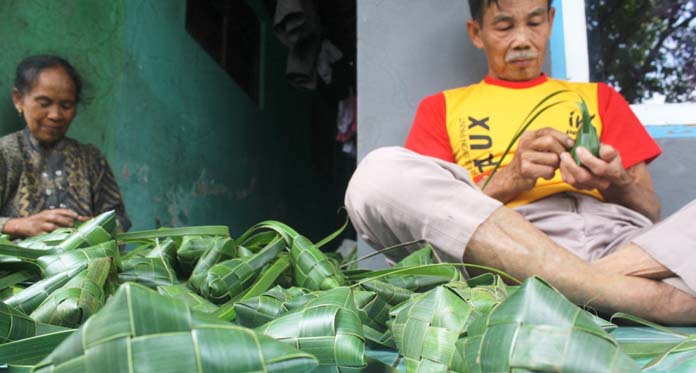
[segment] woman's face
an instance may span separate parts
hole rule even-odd
[[[45,145],[51,145],[65,136],[71,122],[76,114],[76,88],[72,79],[62,67],[51,67],[41,71],[32,88],[24,94],[15,89],[13,91],[13,99],[15,106],[23,115],[30,131],[35,138]]]

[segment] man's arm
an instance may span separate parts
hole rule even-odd
[[[645,162],[640,162],[624,170],[620,154],[611,145],[601,144],[599,158],[595,157],[584,148],[580,148],[576,153],[585,167],[578,166],[574,161],[569,153],[561,153],[561,163],[560,167],[563,180],[578,189],[598,189],[607,201],[625,206],[644,215],[654,222],[658,221],[660,217],[660,202],[655,192],[651,177]]]
[[[656,222],[660,220],[660,213],[661,207],[659,198],[655,192],[650,173],[644,161],[627,169],[626,172],[630,178],[631,182],[622,187],[613,185],[601,192],[607,201],[623,205],[641,213],[649,218],[651,221]]]

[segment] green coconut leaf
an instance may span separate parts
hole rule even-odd
[[[21,246],[12,242],[2,241],[4,242],[0,242],[0,255],[5,257],[9,257],[19,259],[30,260],[34,260],[44,255],[49,255],[55,253],[55,250],[52,248],[46,248],[36,249],[31,247],[27,247]]]
[[[202,294],[202,289],[206,284],[209,270],[216,264],[219,262],[236,257],[237,251],[237,247],[234,240],[228,237],[216,237],[213,243],[202,256],[194,268],[188,282],[189,286],[200,294]]]
[[[18,293],[4,300],[6,304],[26,314],[30,314],[52,293],[63,286],[72,278],[87,268],[87,262],[82,262],[67,270],[53,275],[35,283]]]
[[[191,290],[183,284],[179,284],[175,285],[158,286],[157,289],[160,294],[179,300],[189,306],[192,310],[207,313],[212,313],[218,310],[218,306],[215,305]]]
[[[390,329],[387,325],[389,318],[389,313],[392,307],[375,293],[370,291],[354,290],[354,294],[356,306],[360,312],[360,317],[363,324],[363,333],[367,341],[376,346],[386,348],[395,348],[396,346],[393,341]]]
[[[261,268],[276,258],[281,251],[285,249],[285,241],[279,237],[268,244],[266,248],[251,256],[243,258],[235,258],[223,261],[212,266],[208,272],[205,281],[200,288],[200,294],[215,303],[222,303],[234,298],[242,293],[246,287],[250,284],[258,274]]]
[[[581,102],[578,103],[582,116],[582,124],[579,130],[573,147],[570,152],[577,165],[582,166],[582,162],[577,155],[576,152],[579,147],[583,147],[596,157],[600,156],[599,155],[600,142],[599,137],[595,128],[591,122],[592,118],[584,98],[581,97]]]
[[[350,222],[348,217],[346,215],[346,219],[343,225],[338,229],[316,243],[315,246],[317,249],[320,248],[337,237],[343,232]]]
[[[93,218],[82,224],[64,240],[55,246],[55,253],[59,253],[71,251],[76,249],[99,245],[112,239],[112,234],[115,230],[116,226],[115,212],[112,210],[103,213]]]
[[[492,268],[460,263],[441,263],[427,241],[411,242],[385,249],[411,253],[392,268],[378,271],[354,269],[359,260],[355,251],[345,257],[321,252],[317,247],[337,237],[343,227],[315,244],[282,222],[266,221],[252,226],[235,241],[222,228],[164,229],[117,236],[136,248],[121,256],[106,221],[91,230],[79,227],[20,242],[0,238],[0,290],[13,307],[0,305],[0,344],[0,363],[9,362],[10,371],[174,371],[352,371],[400,367],[406,371],[554,371],[593,370],[636,371],[638,366],[630,357],[638,359],[647,371],[693,370],[696,337],[675,333],[672,338],[649,342],[623,338],[620,344],[608,333],[617,326],[571,304],[546,283],[509,287],[500,276],[513,283],[517,280]],[[111,271],[100,293],[87,283],[86,264],[98,258],[111,258],[122,266],[112,268],[123,278],[157,286],[160,295],[130,282],[113,293],[117,278]],[[37,322],[21,311],[51,315],[61,304],[90,316],[76,332]],[[376,349],[390,349],[393,358],[384,365],[366,365],[366,345]],[[460,274],[459,267],[475,267],[490,272],[464,281]],[[524,121],[528,123],[558,103],[542,103]],[[202,289],[226,302],[219,307],[198,294]],[[94,299],[110,297],[106,305],[95,312]],[[50,276],[18,292],[18,286],[26,286],[37,280],[39,272]],[[284,289],[294,283],[308,288]],[[83,300],[88,310],[76,306]],[[107,238],[97,246],[86,245]],[[59,320],[74,320],[68,315]]]
[[[242,301],[262,294],[274,285],[280,276],[290,267],[290,257],[286,254],[282,252],[272,265],[271,265],[257,277],[253,284],[240,294],[232,298],[224,304],[222,304],[214,314],[218,319],[230,321],[236,317],[236,311],[235,307],[237,303]]]
[[[321,293],[317,298],[307,303],[303,309],[277,318],[258,328],[257,331],[274,339],[292,345],[305,352],[316,356],[321,365],[335,366],[341,369],[360,369],[365,367],[365,345],[359,313],[354,302],[354,297],[350,288],[344,287],[339,287]]]
[[[645,372],[691,372],[696,370],[696,334],[692,334],[677,344],[666,350],[657,356],[643,367]]]
[[[47,356],[61,343],[70,335],[74,332],[74,329],[66,329],[47,334],[37,335],[8,343],[0,344],[0,361],[11,366],[14,365],[25,365],[32,366],[38,363]]]
[[[111,298],[102,309],[71,335],[37,366],[36,372],[234,372],[309,372],[318,364],[313,356],[299,351],[293,347],[256,334],[252,330],[230,324],[193,311],[182,302],[159,294],[141,285],[126,283]]]
[[[409,299],[414,293],[411,291],[380,280],[375,280],[361,283],[361,287],[367,290],[375,293],[388,304],[393,305],[399,304]]]
[[[383,280],[395,286],[417,292],[421,292],[426,291],[440,285],[455,281],[460,281],[462,278],[461,274],[457,268],[453,267],[439,267],[429,273],[423,273],[419,274],[409,273],[400,273],[385,276]]]
[[[396,345],[406,361],[406,367],[408,371],[417,371],[428,368],[432,371],[443,371],[454,370],[452,365],[456,355],[455,343],[465,334],[472,320],[481,315],[468,299],[462,298],[460,294],[448,286],[439,286],[426,293],[413,296],[410,300],[393,308],[390,313],[393,318],[390,322],[392,334]]]
[[[549,285],[538,278],[534,277],[527,279],[524,284],[507,299],[486,316],[475,319],[468,328],[468,336],[457,341],[453,370],[479,372],[509,372],[521,370],[532,371],[638,371],[639,367],[629,356],[622,352],[618,344],[609,334],[602,330],[586,312],[573,304]]]
[[[0,290],[4,290],[12,287],[36,277],[34,274],[28,271],[18,271],[11,273],[5,273],[0,280]]]
[[[179,282],[175,268],[176,254],[178,246],[174,240],[167,238],[161,241],[157,238],[150,252],[144,257],[134,256],[122,262],[123,270],[119,275],[119,279],[123,282],[129,281],[139,283],[152,288],[159,286],[173,285]]]
[[[665,327],[635,316],[623,313],[612,314],[611,320],[626,320],[650,328],[642,330],[639,339],[623,337],[618,341],[622,350],[634,359],[650,359],[643,368],[647,371],[678,371],[683,372],[692,371],[694,367],[690,362],[696,355],[696,334],[688,335],[679,330]]]
[[[310,241],[306,238],[302,236],[297,236],[293,241],[291,251],[296,285],[311,290],[328,290],[347,284],[343,275],[329,259]]]
[[[72,328],[79,326],[103,306],[105,299],[104,285],[112,268],[111,257],[97,258],[90,262],[87,268],[74,277],[66,284],[49,295],[30,315],[35,321]]]
[[[275,239],[280,234],[276,231],[272,230],[262,231],[255,233],[242,241],[237,240],[237,246],[244,247],[244,249],[248,251],[249,255],[240,255],[240,257],[246,256],[250,255],[259,251],[266,246]]]
[[[18,242],[17,245],[28,248],[39,250],[51,250],[55,246],[67,239],[75,230],[75,228],[59,228],[51,232],[26,238]]]
[[[15,341],[34,336],[36,335],[36,322],[28,316],[3,302],[0,302],[0,343]]]
[[[154,248],[155,242],[148,240],[141,242],[137,243],[135,247],[131,249],[121,253],[121,261],[125,261],[135,257],[144,257]]]
[[[439,285],[445,284],[454,281],[458,281],[462,279],[461,274],[457,268],[457,264],[444,263],[440,264],[421,265],[408,267],[397,267],[384,270],[365,272],[359,271],[355,272],[351,271],[346,272],[348,279],[352,281],[357,281],[361,284],[379,279],[380,280],[391,284],[397,287],[413,291],[425,291]]]
[[[80,249],[76,249],[58,254],[41,256],[37,259],[37,263],[45,276],[51,276],[65,271],[78,265],[88,263],[90,260],[101,257],[110,257],[114,260],[112,262],[117,268],[121,268],[121,264],[119,248],[114,241],[107,241],[97,245]]]
[[[364,283],[377,280],[384,280],[385,277],[398,274],[405,275],[444,276],[453,273],[450,269],[459,267],[468,268],[474,268],[495,274],[505,278],[510,281],[516,283],[521,283],[519,280],[503,271],[491,267],[466,263],[440,263],[436,264],[423,265],[401,268],[395,268],[373,271],[366,270],[348,271],[343,272],[350,281],[357,281],[353,286],[358,286]],[[458,281],[462,278],[458,275],[453,277],[453,281]]]
[[[239,299],[240,300],[248,299],[262,294],[274,285],[283,272],[290,268],[290,257],[284,253],[281,252],[273,264],[269,266],[243,294]]]
[[[118,233],[115,238],[119,241],[124,242],[128,242],[139,241],[144,239],[167,238],[189,236],[220,236],[229,237],[229,228],[226,226],[190,226],[192,227],[163,228],[152,230],[137,231],[133,232]]]
[[[260,295],[235,303],[234,308],[236,312],[236,321],[241,325],[246,327],[255,328],[291,311],[300,308],[310,300],[316,297],[316,293],[309,297],[306,289],[292,287],[294,288],[285,289],[279,286],[277,286]],[[291,302],[290,301],[299,297],[303,299],[305,303]]]
[[[121,282],[134,282],[139,283],[154,289],[159,286],[163,286],[176,284],[180,282],[177,278],[176,272],[171,264],[165,261],[153,258],[149,258],[135,257],[123,262],[123,272],[119,273],[119,278]]]
[[[190,276],[190,275],[201,256],[211,247],[214,245],[216,239],[215,236],[185,236],[181,238],[181,243],[178,248],[176,253],[178,266],[182,275],[186,277]]]
[[[462,299],[467,300],[468,304],[474,308],[479,314],[487,314],[495,307],[507,299],[510,295],[509,288],[499,276],[490,274],[484,274],[475,278],[464,281],[453,282],[447,285],[449,289],[457,293]],[[479,283],[475,286],[472,286],[473,283]]]
[[[62,230],[52,236],[50,234],[37,238],[29,239],[28,243],[22,243],[16,244],[6,241],[0,243],[0,255],[12,256],[23,259],[35,260],[43,256],[51,256],[81,248],[93,246],[109,241],[111,238],[111,233],[115,227],[114,217],[115,213],[112,211],[108,211],[86,222],[76,229],[72,230],[62,241],[58,242],[54,241],[55,245],[51,246],[47,245],[46,241],[50,239],[55,239],[60,233],[60,237],[64,236],[68,231]]]
[[[280,235],[285,241],[287,246],[290,247],[295,237],[299,236],[299,233],[287,225],[281,222],[272,220],[267,220],[256,224],[243,233],[235,242],[239,245],[245,246],[248,248],[250,244],[249,241],[255,236],[264,231],[273,231]]]
[[[432,264],[433,262],[432,254],[433,252],[432,248],[429,243],[426,242],[424,247],[416,250],[394,265],[395,268],[402,268],[415,266],[422,265]]]

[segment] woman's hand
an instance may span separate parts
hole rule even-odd
[[[7,221],[2,232],[8,234],[13,237],[28,237],[51,232],[60,227],[72,227],[75,220],[82,221],[88,220],[88,218],[79,215],[71,209],[49,209],[28,217],[20,218],[14,218]]]

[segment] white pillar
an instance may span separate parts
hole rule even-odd
[[[566,71],[568,80],[578,82],[589,82],[589,61],[585,7],[585,0],[561,0],[563,9],[563,20],[555,20],[563,22],[563,30],[565,38],[565,49]]]

